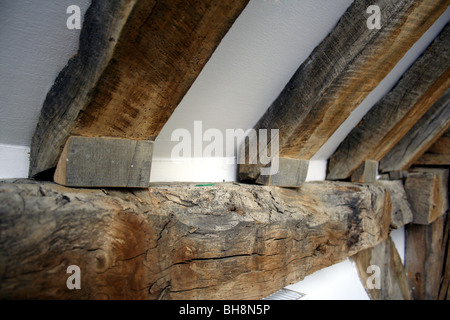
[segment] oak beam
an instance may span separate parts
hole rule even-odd
[[[422,155],[427,151],[450,126],[450,88],[425,114],[411,129],[390,151],[380,162],[380,172],[386,172],[400,170],[406,170]]]
[[[364,287],[371,300],[412,300],[412,296],[405,270],[399,254],[390,236],[388,239],[373,247],[362,251],[351,257],[351,260],[355,262],[359,276]]]
[[[30,177],[55,167],[66,141],[70,135],[93,137],[110,137],[145,140],[154,140],[198,75],[232,24],[247,4],[249,0],[226,0],[222,1],[200,0],[193,3],[181,0],[160,1],[152,0],[126,0],[112,1],[94,0],[86,13],[80,36],[80,44],[78,52],[58,76],[44,101],[38,125],[32,140],[29,173]]]
[[[144,188],[149,186],[153,151],[153,142],[142,140],[138,140],[114,138],[90,138],[86,137],[72,136],[67,141],[57,166],[54,177],[55,182],[66,186],[79,187],[113,187]]]
[[[2,249],[0,253],[0,298],[65,299],[259,299],[320,269],[344,260],[362,250],[374,246],[388,237],[390,218],[390,197],[381,186],[335,182],[305,182],[298,190],[229,183],[197,188],[194,184],[177,184],[132,190],[118,189],[71,189],[52,183],[40,183],[27,180],[0,183],[0,225]],[[69,290],[65,284],[69,276],[66,272],[69,265],[77,265],[81,271],[81,290]]]
[[[254,127],[259,134],[259,129],[278,129],[279,136],[279,157],[303,160],[309,160],[356,108],[392,69],[408,50],[447,8],[450,1],[420,1],[404,0],[400,1],[379,0],[375,1],[354,1],[347,10],[334,29],[315,49],[295,73],[278,97]],[[252,160],[247,156],[246,163],[239,166],[239,176],[241,180],[257,180],[264,166],[257,156]],[[366,26],[369,15],[364,13],[370,5],[379,5],[382,16],[381,29],[370,29]],[[268,141],[266,149],[263,145],[258,151],[271,150],[272,141]],[[243,148],[248,149],[250,142],[246,141]]]
[[[427,49],[405,73],[392,90],[377,103],[372,108],[363,118],[361,122],[353,129],[330,158],[327,178],[332,180],[348,178],[365,160],[370,159],[380,161],[407,133],[450,87],[450,55],[448,51],[450,47],[450,28],[448,24]]]
[[[448,190],[449,169],[417,168],[412,172],[410,173],[405,181],[405,190],[414,216],[413,223],[425,225],[431,223],[441,216],[445,214],[449,207]]]
[[[413,298],[416,300],[438,300],[441,287],[442,273],[444,264],[445,250],[445,245],[443,246],[445,216],[441,216],[431,224],[427,225],[410,224],[406,226],[405,251],[405,267]]]
[[[446,166],[450,166],[450,128],[439,138],[437,140],[425,153],[414,162],[414,165],[423,165]]]

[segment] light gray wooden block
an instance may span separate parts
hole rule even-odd
[[[283,187],[297,187],[301,185],[306,179],[307,174],[309,166],[309,160],[303,160],[287,158],[283,158],[279,157],[279,168],[278,173],[271,175],[260,175],[256,182],[256,183],[264,185],[278,186]]]
[[[400,180],[391,181],[387,180],[378,180],[376,183],[382,186],[390,193],[391,202],[392,206],[391,215],[391,226],[393,229],[397,229],[413,221],[413,215],[402,181]]]
[[[76,187],[148,187],[150,178],[151,164],[153,149],[153,142],[145,140],[138,140],[114,138],[96,138],[87,137],[73,136],[68,139],[58,163],[54,178],[55,182],[62,185]]]

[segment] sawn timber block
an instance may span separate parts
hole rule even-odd
[[[413,223],[426,225],[431,223],[441,216],[444,215],[449,206],[448,201],[448,181],[449,169],[418,168],[414,171],[409,173],[408,177],[405,182],[405,189],[413,212],[414,218]]]
[[[297,159],[285,158],[280,157],[278,167],[279,169],[277,173],[270,175],[260,175],[256,181],[257,184],[284,187],[296,187],[300,186],[304,182],[305,182],[309,166],[309,160],[301,160]]]
[[[57,166],[54,176],[54,181],[59,184],[74,187],[122,187],[143,188],[149,186],[150,175],[153,150],[153,142],[145,140],[139,140],[115,138],[71,136],[67,141]]]

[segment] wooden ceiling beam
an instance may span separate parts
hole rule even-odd
[[[355,1],[347,10],[334,29],[322,42],[299,68],[278,97],[254,127],[258,133],[260,129],[279,129],[279,157],[304,160],[310,159],[354,110],[391,70],[409,49],[447,8],[450,1],[418,1],[404,0],[398,1],[378,0],[376,1]],[[264,164],[258,161],[259,155],[257,159],[247,158],[245,164],[239,165],[239,176],[241,180],[257,180]],[[381,29],[369,29],[366,22],[369,17],[365,10],[371,5],[378,5],[381,12]],[[267,148],[261,147],[261,151],[270,150],[273,141],[269,140]],[[248,149],[248,140],[244,147]]]
[[[450,128],[440,137],[437,140],[427,151],[414,162],[414,165],[423,165],[446,166],[450,166]]]
[[[86,13],[80,37],[79,51],[59,74],[44,103],[37,128],[32,140],[30,162],[30,177],[54,167],[70,134],[91,137],[109,137],[148,140],[154,140],[190,87],[228,30],[247,4],[249,0],[226,0],[222,1],[200,0],[193,3],[182,0],[159,1],[151,0],[126,0],[112,1],[94,0]]]
[[[344,140],[329,160],[328,173],[327,178],[332,180],[337,179],[346,179],[366,160],[380,161],[408,132],[450,87],[450,56],[449,52],[450,44],[450,26],[447,25],[434,41],[407,71],[390,92],[377,103],[370,110]]]
[[[390,151],[380,162],[379,168],[381,172],[387,172],[401,170],[408,170],[413,163],[429,149],[432,144],[450,127],[450,88],[426,113]]]
[[[176,184],[134,190],[116,189],[73,189],[46,182],[21,181],[17,183],[0,183],[0,199],[2,247],[0,251],[0,298],[9,299],[261,299],[289,284],[297,282],[313,272],[341,261],[364,249],[372,247],[388,237],[391,217],[391,204],[389,194],[381,186],[333,182],[305,183],[299,190],[251,185],[219,184],[209,187],[198,187],[194,184]],[[71,264],[80,267],[82,284],[81,290],[68,290],[66,270]]]

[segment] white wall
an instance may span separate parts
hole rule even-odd
[[[161,132],[156,141],[151,181],[236,181],[236,165],[227,163],[227,158],[194,158],[176,162],[170,161],[170,153],[175,143],[171,141],[171,132],[178,128],[185,128],[193,132],[194,120],[202,121],[203,129],[216,128],[224,133],[226,129],[250,129],[278,95],[295,71],[311,52],[332,29],[352,0],[251,0],[248,6],[237,20]],[[39,0],[0,0],[0,178],[26,177],[28,169],[28,155],[29,147],[43,101],[56,76],[77,49],[79,31],[66,29],[66,7],[73,4],[79,5],[84,13],[89,4],[90,0],[61,0],[57,1]],[[395,83],[406,69],[426,47],[449,19],[450,15],[448,11],[413,48],[398,65],[361,105],[315,156],[308,173],[308,180],[321,180],[325,179],[326,161],[341,141],[359,120]],[[316,299],[326,298],[337,299],[367,299],[353,265],[347,261],[311,275],[294,287]],[[394,232],[396,244],[402,254],[404,243],[403,230]]]

